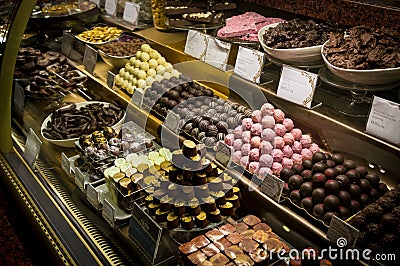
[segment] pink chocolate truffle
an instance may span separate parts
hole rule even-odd
[[[237,151],[241,151],[242,145],[243,145],[243,141],[240,139],[235,139],[233,145],[234,150]]]
[[[224,141],[227,145],[232,146],[233,146],[233,141],[234,143],[235,138],[233,134],[227,134],[225,137]]]
[[[277,136],[283,137],[287,130],[286,129],[284,125],[280,124],[275,124],[274,129],[275,132]]]
[[[278,175],[279,175],[279,174],[281,171],[283,167],[282,167],[281,163],[277,162],[274,162],[272,165],[271,169],[273,174]]]
[[[315,143],[312,143],[309,148],[310,150],[313,154],[320,151],[320,150],[319,146]]]
[[[292,162],[294,161],[288,158],[283,158],[281,163],[283,168],[290,168],[292,167],[294,163]]]
[[[300,140],[300,144],[301,143],[303,148],[309,148],[312,142],[311,137],[309,135],[303,134]]]
[[[238,165],[240,162],[241,157],[242,159],[242,155],[241,151],[235,151],[233,154],[233,159],[232,157],[233,162],[237,163]]]
[[[277,137],[274,138],[274,148],[278,149],[282,149],[284,147],[285,143],[282,137],[277,136]]]
[[[271,154],[272,150],[273,150],[273,146],[272,146],[271,142],[267,141],[262,141],[260,145],[260,148],[261,154]]]
[[[281,110],[279,109],[275,109],[274,112],[273,116],[275,120],[276,123],[282,123],[285,117],[285,113]]]
[[[285,127],[286,127],[287,131],[291,131],[294,127],[294,123],[293,123],[292,119],[288,118],[285,118],[282,123]]]
[[[281,162],[284,156],[283,152],[281,151],[283,150],[277,149],[273,149],[271,154],[273,158],[273,161],[276,162]]]
[[[258,163],[260,156],[260,150],[258,148],[255,148],[251,149],[249,153],[249,157],[251,161],[257,161]]]
[[[263,117],[261,123],[264,129],[265,128],[274,128],[275,124],[275,120],[272,115],[268,115]]]
[[[282,151],[284,155],[284,157],[291,158],[292,154],[293,156],[293,151],[291,147],[289,145],[285,145],[282,149]]]
[[[242,137],[243,128],[242,126],[238,126],[234,129],[234,133],[233,133],[235,137],[236,139],[237,137],[237,139]]]
[[[252,125],[253,125],[253,122],[251,118],[244,118],[242,121],[242,125],[244,130],[250,130]]]
[[[291,158],[294,164],[298,164],[301,165],[303,160],[302,159],[302,155],[295,153],[294,153]]]
[[[242,154],[244,156],[248,156],[251,149],[251,147],[250,143],[244,143],[241,148]]]
[[[261,136],[263,140],[270,141],[271,143],[274,139],[276,135],[275,132],[275,131],[270,128],[266,128],[264,129],[263,130]]]
[[[266,103],[261,106],[261,111],[264,116],[271,115],[273,115],[275,109],[273,105],[268,103]]]
[[[273,157],[269,154],[264,154],[260,156],[259,162],[261,167],[266,167],[270,168],[273,162]]]
[[[302,149],[302,146],[300,142],[298,141],[294,141],[293,145],[291,147],[294,153],[296,153],[300,154]]]
[[[251,139],[251,132],[249,131],[243,131],[242,135],[242,139],[244,143],[250,143]]]
[[[249,162],[249,156],[243,156],[240,160],[240,165],[245,168],[247,169]]]
[[[259,168],[260,166],[258,162],[250,162],[249,165],[248,169],[250,173],[255,174],[257,175],[259,171]]]
[[[301,152],[302,159],[303,161],[308,159],[312,159],[312,153],[309,149],[305,148],[303,148]]]
[[[254,123],[251,128],[251,132],[253,136],[261,136],[262,129],[262,125],[259,123]]]
[[[262,119],[262,114],[260,110],[256,110],[252,112],[251,118],[254,123],[260,123]]]
[[[299,141],[301,139],[302,135],[302,131],[298,128],[293,128],[295,129],[292,129],[290,133],[292,134],[295,140]]]
[[[259,172],[258,174],[259,178],[264,179],[267,175],[268,174],[272,174],[271,168],[269,167],[261,167],[259,168]]]
[[[283,139],[286,145],[292,145],[294,142],[294,138],[292,134],[290,133],[285,133],[285,136],[284,134]]]
[[[250,143],[252,148],[259,148],[261,142],[261,138],[259,136],[256,136],[252,137],[252,138]]]

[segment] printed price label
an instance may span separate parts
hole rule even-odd
[[[238,54],[237,57],[234,70],[234,73],[243,78],[252,81],[256,83],[260,83],[260,79],[265,61],[265,54],[259,51],[239,46]]]
[[[105,8],[106,14],[112,16],[116,16],[117,14],[117,0],[106,0],[105,3]]]
[[[61,155],[61,165],[63,170],[68,174],[72,173],[71,172],[71,164],[69,159],[66,154],[62,152]]]
[[[366,127],[366,132],[368,133],[389,141],[397,145],[400,145],[400,104],[386,100],[380,97],[374,96],[372,105],[370,113],[368,119]]]
[[[166,127],[175,133],[178,133],[179,129],[180,119],[179,115],[178,115],[171,111],[169,111],[165,119],[164,124]]]
[[[134,25],[137,25],[139,12],[140,12],[140,5],[138,4],[133,3],[129,2],[125,2],[125,7],[123,15],[123,20],[124,20]]]
[[[205,62],[222,70],[225,71],[227,66],[228,60],[229,55],[231,47],[231,43],[224,42],[215,38],[208,36],[208,43],[205,58]]]
[[[219,141],[217,147],[216,153],[216,157],[217,161],[218,161],[224,165],[227,166],[231,160],[232,152],[232,148],[222,141]]]
[[[85,176],[82,171],[81,171],[79,167],[78,166],[75,170],[75,183],[81,191],[85,191]]]
[[[346,222],[334,215],[331,220],[328,230],[327,234],[327,238],[333,243],[337,245],[337,246],[341,248],[345,248],[354,247],[357,239],[358,238],[359,230],[355,228]]]
[[[14,101],[15,107],[16,105],[19,110],[23,110],[25,106],[25,95],[24,90],[21,85],[20,85],[18,81],[15,81],[14,92]]]
[[[113,227],[115,226],[115,208],[106,198],[103,203],[102,214],[102,215],[109,224]]]
[[[207,49],[208,40],[207,35],[198,31],[194,30],[189,30],[187,36],[184,52],[202,61],[204,60]]]
[[[143,103],[144,94],[142,90],[138,89],[136,89],[132,97],[132,100],[133,104],[140,108],[142,107]]]
[[[30,132],[27,138],[24,152],[23,156],[28,164],[29,166],[33,168],[37,159],[39,155],[42,142],[35,133],[31,127],[28,132]]]
[[[115,79],[116,75],[113,72],[109,71],[107,73],[107,84],[108,88],[112,89],[113,91],[115,84]]]
[[[311,104],[313,99],[318,78],[318,75],[316,74],[292,67],[284,65],[282,69],[281,75],[277,91],[277,95],[282,98],[305,107],[311,108]]]
[[[281,197],[284,184],[284,181],[272,175],[268,174],[267,175],[261,185],[261,191],[273,199],[278,202],[280,202],[280,197]]]
[[[89,73],[93,74],[94,72],[97,60],[97,50],[86,44],[85,46],[85,50],[83,60],[83,64],[85,68]]]
[[[93,185],[89,183],[86,190],[87,199],[97,211],[98,210],[100,209],[99,197],[99,193],[98,192]]]
[[[70,57],[73,45],[73,37],[69,32],[65,31],[64,30],[63,35],[61,49],[62,54],[63,54],[68,57]]]

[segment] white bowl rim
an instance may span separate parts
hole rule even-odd
[[[113,41],[117,40],[122,34],[122,32],[120,35],[113,39],[103,42],[90,42],[82,39],[77,36],[79,35],[75,35],[75,39],[76,38],[81,41],[88,44],[97,45],[101,45],[106,44]]]
[[[110,55],[106,53],[100,49],[99,48],[99,52],[100,54],[105,56],[108,57],[116,59],[129,59],[136,56],[136,54],[127,56],[116,56]]]

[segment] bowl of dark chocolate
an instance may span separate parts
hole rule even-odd
[[[322,57],[327,68],[336,76],[346,81],[358,84],[373,85],[388,84],[400,82],[400,39],[399,35],[392,31],[383,29],[372,29],[368,27],[356,27],[349,30],[346,35],[342,34],[330,34],[330,39],[323,44],[321,51]]]
[[[261,45],[267,54],[274,58],[278,59],[284,62],[293,63],[313,63],[321,60],[321,55],[320,53],[322,45],[329,37],[328,27],[324,25],[315,23],[311,21],[300,21],[298,18],[290,21],[271,24],[264,27],[259,31],[258,35]]]
[[[125,111],[119,106],[113,103],[94,101],[89,101],[68,105],[60,108],[45,118],[41,126],[41,134],[44,139],[55,145],[63,147],[75,147],[75,142],[78,141],[80,136],[84,134],[90,133],[96,130],[101,130],[106,126],[112,126],[117,133],[121,129],[125,116]],[[57,121],[53,120],[55,116],[59,117],[63,116],[68,118]]]

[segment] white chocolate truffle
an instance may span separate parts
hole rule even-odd
[[[115,77],[115,84],[119,86],[122,84],[123,80],[119,74],[118,73]]]
[[[147,62],[142,62],[140,68],[141,70],[146,71],[149,69],[149,63]]]
[[[119,72],[120,75],[123,76],[125,75],[125,68],[121,68]]]
[[[154,78],[155,81],[160,82],[163,78],[164,77],[160,74],[157,74]]]
[[[147,62],[150,58],[149,54],[145,52],[142,52],[142,53],[140,57],[141,61],[143,62]]]
[[[127,88],[129,83],[128,80],[124,80],[122,83],[122,88],[126,89]]]
[[[139,70],[139,71],[138,75],[137,75],[139,79],[145,79],[147,75],[145,71],[143,70]]]
[[[165,70],[167,72],[171,72],[173,69],[172,64],[167,62],[167,63],[164,64]]]
[[[150,53],[150,56],[151,58],[156,60],[161,56],[158,51],[154,50],[152,51],[154,52]]]
[[[135,76],[131,81],[132,84],[135,85],[137,84],[137,80]]]
[[[142,52],[141,51],[137,51],[136,55],[136,59],[140,59],[141,57]]]
[[[149,63],[149,67],[152,68],[156,68],[158,65],[158,63],[156,59],[150,59],[148,63]]]
[[[146,86],[146,81],[143,79],[139,79],[137,85],[138,88],[145,88]]]
[[[140,69],[138,68],[134,68],[132,72],[133,75],[138,76],[139,74]]]
[[[160,56],[157,60],[159,65],[164,65],[166,63],[166,59],[164,57]]]
[[[150,77],[147,77],[146,81],[146,85],[149,86],[151,86],[154,81],[154,78],[152,76],[148,76]]]
[[[163,75],[164,78],[169,79],[171,77],[171,73],[169,72],[165,72]]]
[[[131,57],[129,60],[131,65],[135,65],[134,64],[136,60],[136,58],[135,57]]]
[[[157,74],[163,75],[165,71],[165,67],[162,65],[158,65],[156,69]]]
[[[140,68],[142,62],[139,60],[135,60],[134,65],[135,68]]]
[[[179,78],[180,72],[178,70],[174,69],[171,71],[171,76],[173,76]]]
[[[157,74],[155,69],[150,68],[149,70],[148,68],[147,75],[152,77],[156,75]]]
[[[141,51],[146,52],[146,53],[150,52],[152,48],[151,48],[149,44],[142,44],[141,47]]]

